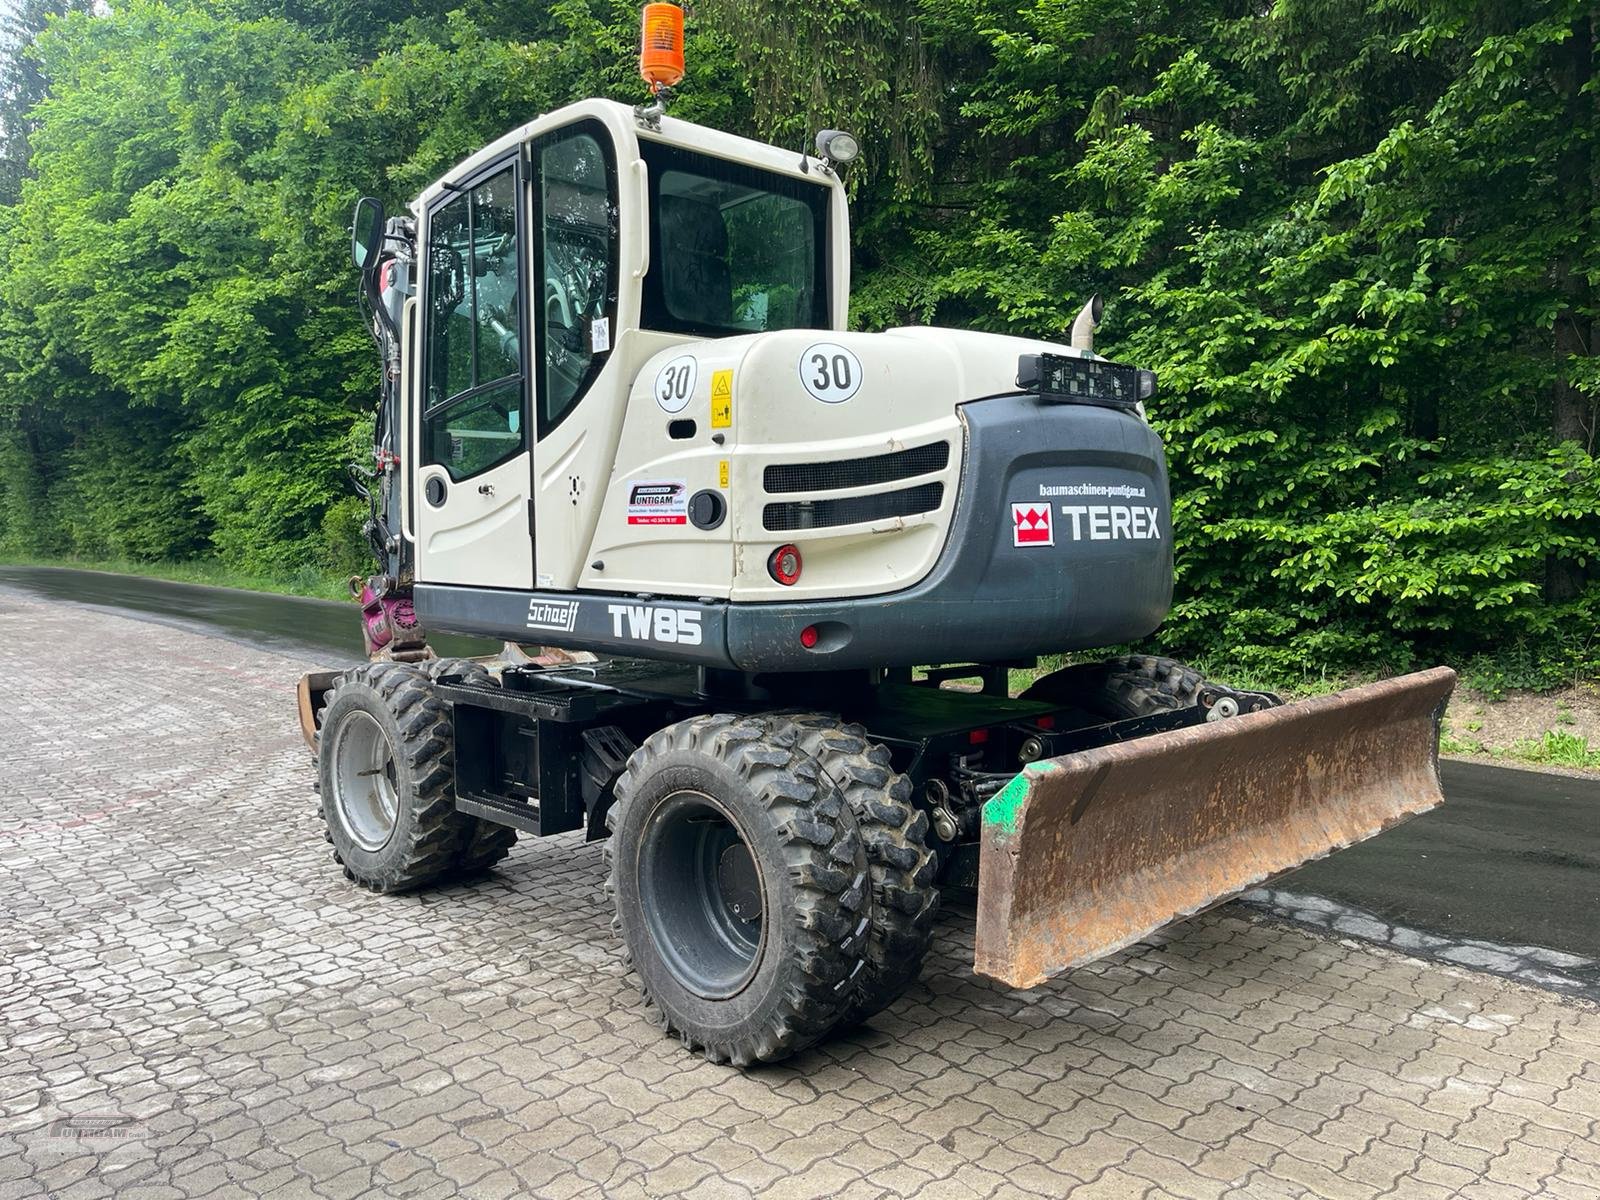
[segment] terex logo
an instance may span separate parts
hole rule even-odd
[[[1015,503],[1011,504],[1014,540],[1014,546],[1040,545],[1049,546],[1054,545],[1051,508],[1048,502],[1034,503]]]
[[[1159,510],[1155,507],[1111,505],[1068,505],[1061,508],[1063,515],[1070,519],[1073,540],[1162,540],[1158,519]]]
[[[697,646],[702,643],[701,614],[693,610],[641,605],[612,604],[607,607],[613,622],[613,635],[620,639],[626,637],[632,639],[690,646]]]

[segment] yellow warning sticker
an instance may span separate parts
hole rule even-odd
[[[730,369],[713,372],[711,390],[711,424],[713,428],[729,428],[732,422],[733,386],[734,372]]]
[[[721,488],[726,489],[730,487],[730,467],[729,460],[720,460],[719,465],[719,484]]]

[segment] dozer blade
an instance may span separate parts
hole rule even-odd
[[[975,970],[1015,987],[1030,987],[1059,972],[1119,950],[1174,920],[1193,915],[1273,876],[1366,839],[1443,801],[1437,765],[1438,728],[1456,676],[1442,667],[1288,705],[1033,763],[983,809]]]
[[[297,686],[297,710],[303,738],[314,757],[318,754],[318,713],[322,706],[323,698],[338,678],[338,672],[324,671],[308,673],[302,676]]]

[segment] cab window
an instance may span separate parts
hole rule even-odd
[[[713,336],[784,329],[829,327],[829,285],[827,267],[828,187],[657,143],[646,142],[640,147],[650,169],[652,212],[651,265],[645,281],[644,322],[646,328]]]
[[[427,365],[422,444],[426,463],[441,465],[456,480],[480,473],[527,449],[528,439],[523,413],[519,234],[516,169],[510,164],[433,210],[429,223],[427,305]]]
[[[536,224],[539,231],[537,277],[543,282],[540,318],[540,432],[545,432],[559,424],[577,405],[604,364],[616,335],[617,269],[619,221],[615,175],[606,133],[580,125],[559,132],[535,145],[534,153],[538,182]]]

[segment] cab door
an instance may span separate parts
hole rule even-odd
[[[532,437],[528,395],[525,248],[526,241],[525,182],[515,156],[490,166],[447,194],[428,212],[423,310],[415,510],[419,581],[514,588],[532,588],[534,553],[530,504]]]
[[[538,537],[536,587],[567,591],[577,586],[611,476],[625,408],[627,356],[616,353],[627,331],[637,326],[637,283],[629,300],[620,291],[621,214],[616,138],[631,135],[591,117],[557,128],[534,141],[530,154],[534,178],[534,293],[540,298],[536,370],[537,444],[533,482]],[[630,238],[644,239],[645,215],[641,210],[631,217]],[[635,239],[629,247],[642,259],[643,242]]]

